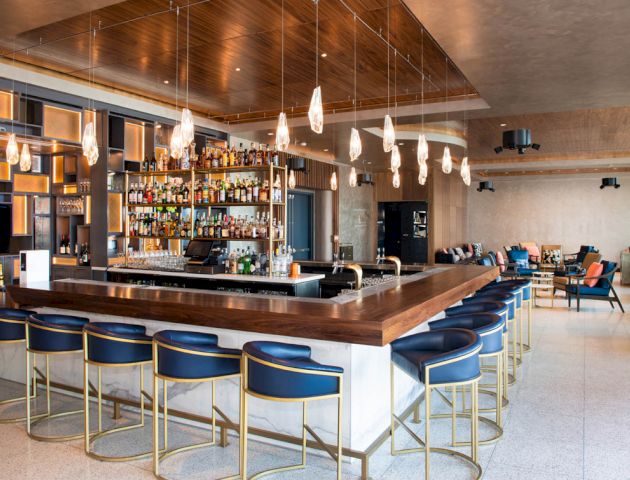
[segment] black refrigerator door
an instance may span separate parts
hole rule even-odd
[[[402,204],[401,227],[401,260],[404,264],[419,263],[426,263],[428,252],[428,239],[424,238],[427,230],[419,229],[419,222],[424,222],[426,218],[427,204],[424,202],[407,202]]]
[[[401,250],[402,238],[401,234],[402,224],[402,217],[403,213],[402,208],[402,204],[397,202],[385,202],[384,205],[385,214],[384,219],[384,245],[386,255],[393,255],[401,258]]]

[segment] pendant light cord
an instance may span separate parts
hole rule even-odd
[[[179,5],[176,8],[176,91],[175,100],[176,100],[175,104],[176,112],[178,107],[178,95],[179,73],[179,63],[178,59],[179,51]]]
[[[387,112],[389,116],[390,104],[390,1],[388,0],[387,7]]]
[[[319,7],[319,0],[314,0],[315,2],[316,24],[316,87],[319,86],[318,77],[319,54],[318,52],[319,30],[319,15],[318,11]]]
[[[448,96],[449,92],[448,91],[448,58],[446,55],[445,60],[445,105],[446,123],[448,123]]]
[[[356,20],[357,18],[355,13],[354,16],[354,39],[353,37],[354,45],[354,124],[355,130],[357,125],[357,25]]]
[[[424,71],[424,29],[422,26],[421,33],[421,69],[422,73],[421,88],[421,119],[422,133],[425,134],[424,115],[424,82],[425,78]]]
[[[284,0],[282,0],[281,7],[281,109],[284,113]]]
[[[189,21],[190,17],[190,5],[187,8],[187,16],[186,37],[187,35],[186,42],[186,106],[188,109],[189,95],[189,35],[190,25]]]

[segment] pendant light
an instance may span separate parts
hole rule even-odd
[[[97,138],[96,137],[96,131],[94,123],[90,121],[85,126],[82,139],[82,148],[83,154],[87,159],[88,165],[92,166],[97,163],[99,155]],[[89,79],[91,84],[93,84],[93,79],[94,71],[92,58],[93,56],[93,38],[95,41],[96,29],[92,29],[91,18],[91,13],[90,15],[90,25],[89,48]],[[88,110],[90,107],[90,102],[88,99]],[[92,99],[92,107],[94,101]]]
[[[425,185],[426,181],[428,177],[428,166],[426,162],[426,161],[420,164],[419,172],[418,181],[420,185]]]
[[[336,171],[333,171],[331,175],[330,182],[330,188],[332,191],[336,191],[338,186],[337,182],[337,178]]]
[[[191,110],[188,108],[189,104],[189,43],[190,21],[189,23],[190,15],[190,5],[188,5],[187,10],[186,44],[186,108],[182,109],[181,122],[181,135],[184,148],[187,148],[194,140],[194,134],[195,128],[193,116]]]
[[[391,171],[393,172],[397,170],[401,167],[401,160],[400,153],[399,149],[397,145],[393,145],[391,152],[390,167]]]
[[[281,111],[278,118],[278,123],[276,133],[276,148],[280,151],[286,151],[290,143],[289,129],[288,128],[286,115],[283,110],[284,110],[284,0],[282,1],[281,16]]]
[[[460,172],[462,178],[466,186],[470,186],[471,182],[471,178],[470,167],[468,163],[468,157],[464,157],[462,161]]]
[[[450,174],[452,170],[452,160],[449,147],[448,145],[444,147],[444,150],[442,160],[442,171],[446,174]]]
[[[183,152],[185,147],[181,131],[181,125],[177,124],[174,128],[172,133],[170,145],[171,155],[175,160],[179,160],[183,156]]]
[[[288,182],[288,186],[290,189],[294,189],[296,186],[296,180],[295,173],[293,169],[291,169],[289,175]]]
[[[395,132],[392,120],[389,114],[387,114],[384,119],[383,140],[383,148],[385,152],[390,152],[395,144]]]
[[[7,162],[11,165],[16,165],[19,161],[20,156],[15,133],[10,133],[9,138],[6,149],[6,156]]]
[[[428,143],[424,134],[420,133],[418,137],[417,154],[417,158],[418,164],[428,161]]]
[[[181,124],[177,123],[175,126],[171,135],[170,146],[170,156],[176,160],[183,158],[184,143],[181,130]],[[177,112],[178,106],[179,69],[179,5],[176,8],[176,65],[175,86],[176,90],[175,101],[175,109]]]
[[[450,149],[447,144],[444,149],[442,160],[442,171],[446,174],[450,174],[452,170],[452,161],[450,153]],[[446,125],[448,129],[448,80],[448,57],[445,57],[445,103],[446,121]]]
[[[20,169],[22,172],[26,172],[30,171],[32,163],[31,160],[31,156],[29,147],[27,143],[23,143],[22,150],[20,157],[19,163],[20,165]]]
[[[422,27],[421,32],[421,74],[422,72],[421,85],[421,132],[418,137],[417,152],[417,159],[419,166],[419,172],[418,181],[420,185],[425,185],[428,175],[428,167],[427,163],[429,156],[429,148],[425,133],[424,132],[425,128],[424,117],[424,82],[425,78],[424,69],[424,30]]]
[[[397,189],[400,188],[400,176],[399,171],[397,168],[394,172],[392,181],[393,187]]]
[[[354,108],[354,126],[351,131],[349,154],[351,162],[353,162],[362,154],[362,145],[360,135],[356,127],[357,125],[357,52],[357,44],[356,35],[357,31],[356,14],[354,14],[354,39],[353,37],[354,45],[354,96],[353,100]]]
[[[349,179],[349,186],[352,188],[356,187],[358,182],[356,170],[354,166],[351,168]]]
[[[321,134],[323,131],[323,126],[324,122],[322,100],[321,87],[318,80],[318,72],[319,54],[318,50],[319,30],[319,18],[318,14],[319,0],[312,0],[315,4],[316,18],[316,24],[315,28],[316,32],[316,47],[315,51],[316,55],[316,86],[312,95],[308,116],[311,128],[314,133]]]

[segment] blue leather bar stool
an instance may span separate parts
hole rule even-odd
[[[25,342],[25,325],[28,317],[36,312],[27,310],[7,308],[0,308],[0,345],[13,344]],[[37,393],[36,366],[35,361],[32,368],[33,372],[32,384],[26,388],[32,388],[32,396],[36,397]],[[5,405],[25,400],[26,396],[7,399],[0,401],[0,405]],[[0,419],[0,423],[13,423],[23,421],[27,418],[25,417]]]
[[[533,310],[532,281],[525,279],[514,279],[512,280],[506,280],[499,283],[499,285],[504,285],[508,284],[519,286],[522,288],[522,301],[526,303],[527,313],[527,343],[523,343],[522,347],[525,352],[529,352],[531,350],[533,342]]]
[[[461,328],[473,331],[478,334],[482,341],[482,348],[479,354],[480,364],[483,364],[483,359],[490,359],[494,358],[496,379],[494,395],[495,399],[495,406],[493,410],[496,414],[494,422],[484,417],[478,417],[493,427],[496,433],[493,437],[478,442],[482,444],[489,444],[499,439],[503,433],[502,408],[503,386],[502,388],[503,374],[504,344],[504,333],[506,322],[504,316],[484,313],[452,316],[430,322],[429,327],[431,331],[452,328]],[[453,413],[457,414],[456,400],[457,396],[457,388],[453,387],[452,397],[450,401]],[[455,428],[456,422],[453,422],[453,435],[452,442],[453,446],[467,445],[467,442],[457,442]],[[463,393],[465,399],[465,389]]]
[[[216,414],[220,416],[226,424],[231,426],[236,430],[237,426],[216,405],[216,381],[226,379],[241,377],[241,350],[219,347],[217,335],[198,332],[163,330],[153,336],[153,371],[154,375],[153,392],[153,470],[155,477],[164,478],[159,474],[161,460],[184,451],[216,445]],[[212,382],[211,405],[212,422],[211,441],[168,450],[168,421],[167,382],[184,383],[193,383]],[[164,449],[160,452],[159,443],[159,379],[163,380],[163,439]],[[227,478],[239,478],[238,474]]]
[[[478,383],[481,376],[479,353],[482,348],[481,338],[474,331],[463,329],[452,329],[451,328],[420,333],[400,338],[391,343],[391,454],[396,455],[414,452],[425,452],[425,480],[430,478],[430,452],[455,456],[470,463],[478,473],[475,479],[481,478],[483,472],[478,462]],[[431,394],[434,389],[471,386],[471,456],[450,449],[430,447]],[[414,433],[395,412],[395,367],[399,368],[413,379],[424,384],[425,422],[425,436],[424,440]],[[401,450],[395,450],[395,432],[397,423],[401,426],[419,443],[420,447]],[[451,421],[457,421],[454,413]]]
[[[62,441],[83,438],[83,433],[71,435],[57,436],[47,436],[32,434],[32,427],[43,421],[76,414],[83,413],[83,409],[52,414],[51,409],[50,382],[50,356],[63,355],[78,353],[83,350],[82,329],[88,323],[89,319],[75,316],[52,314],[33,314],[28,317],[26,325],[26,384],[30,385],[31,380],[30,353],[45,355],[46,367],[46,414],[32,422],[31,411],[31,398],[30,388],[26,388],[26,406],[27,418],[26,425],[27,433],[31,438],[41,441]]]
[[[105,322],[94,322],[83,327],[84,375],[84,427],[85,431],[84,440],[84,447],[87,455],[102,461],[128,461],[142,458],[152,455],[151,451],[138,454],[122,456],[107,456],[96,453],[91,447],[97,440],[111,434],[145,427],[145,411],[144,366],[152,362],[152,339],[145,334],[146,330],[144,326],[121,323]],[[137,424],[103,430],[102,413],[102,367],[112,368],[135,367],[139,366],[139,389],[141,421]],[[98,376],[96,392],[97,396],[97,407],[98,429],[96,433],[90,433],[90,406],[89,402],[90,392],[89,365],[97,366]]]
[[[307,346],[265,341],[253,341],[245,344],[243,348],[242,371],[243,376],[242,385],[243,391],[241,429],[241,478],[247,479],[247,451],[248,395],[263,399],[282,402],[301,402],[303,406],[302,433],[302,460],[300,464],[270,469],[258,473],[250,478],[255,479],[268,474],[306,468],[306,441],[308,432],[337,463],[337,480],[341,480],[342,452],[342,409],[343,369],[339,367],[319,364],[311,358],[311,349]],[[332,452],[308,424],[308,402],[336,398],[338,403],[337,430],[337,453]]]

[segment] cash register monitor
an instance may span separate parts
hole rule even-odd
[[[213,242],[204,241],[198,240],[191,240],[188,245],[185,252],[185,257],[187,257],[196,260],[206,260],[209,256],[211,252]]]

